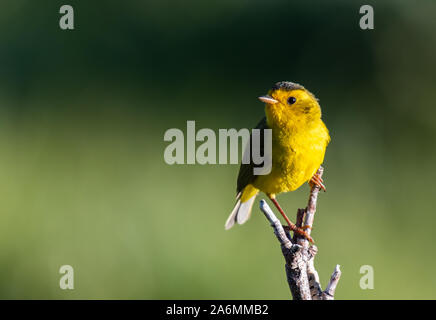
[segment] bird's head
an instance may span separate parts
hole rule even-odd
[[[266,103],[265,110],[268,122],[276,123],[282,126],[290,125],[294,123],[309,122],[315,120],[320,119],[321,115],[321,109],[316,97],[302,86],[295,83],[283,81],[276,83],[268,93],[268,95],[259,97],[261,101]]]

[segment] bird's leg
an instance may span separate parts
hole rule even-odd
[[[310,236],[307,232],[305,232],[303,228],[300,228],[291,222],[284,212],[275,198],[275,197],[268,195],[268,196],[270,199],[274,204],[280,213],[286,221],[288,223],[289,229],[298,234],[304,237],[312,243],[314,243],[313,239]]]
[[[317,186],[325,192],[326,190],[326,189],[323,183],[323,180],[316,172],[310,180],[309,179],[309,184],[312,188],[315,184]]]

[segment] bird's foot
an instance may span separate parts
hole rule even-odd
[[[298,234],[298,235],[303,237],[309,241],[309,242],[313,244],[314,242],[313,238],[304,230],[308,229],[312,229],[311,228],[310,226],[306,226],[299,228],[297,227],[293,229],[291,228],[294,232],[294,233]]]
[[[317,174],[314,174],[312,178],[309,181],[309,185],[312,187],[316,185],[317,186],[325,192],[326,190],[326,189],[323,183],[323,179]]]
[[[270,196],[270,199],[274,204],[286,221],[288,225],[288,227],[284,228],[286,232],[289,232],[289,230],[293,231],[295,236],[295,234],[297,234],[305,238],[312,243],[314,243],[314,241],[306,231],[303,231],[308,228],[306,227],[300,228],[291,222],[282,209],[275,198]]]

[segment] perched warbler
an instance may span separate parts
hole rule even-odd
[[[247,164],[241,164],[237,181],[237,194],[235,206],[225,224],[225,229],[230,229],[235,223],[242,224],[248,220],[257,194],[261,191],[265,193],[274,204],[287,222],[291,230],[305,237],[313,242],[309,235],[302,229],[297,227],[291,222],[282,209],[276,199],[277,194],[296,190],[305,182],[317,185],[325,191],[322,179],[316,173],[324,159],[326,148],[330,140],[329,132],[321,118],[321,108],[315,96],[299,84],[284,81],[276,83],[267,95],[258,98],[265,103],[265,116],[257,125],[256,129],[272,129],[272,165],[270,173],[266,175],[254,175],[253,170],[255,165],[251,162]],[[261,154],[263,149],[261,144]]]

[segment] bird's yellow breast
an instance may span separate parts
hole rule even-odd
[[[262,176],[258,176],[252,185],[258,189],[268,194],[274,194],[296,190],[304,183],[310,180],[324,160],[325,151],[330,138],[326,127],[320,118],[309,123],[293,123],[288,126],[277,125],[273,122],[269,124],[272,129],[272,169],[269,175]]]

